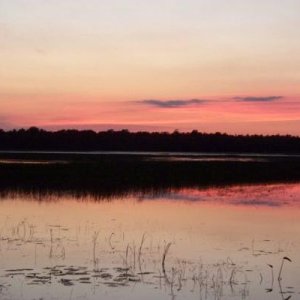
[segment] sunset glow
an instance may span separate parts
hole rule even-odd
[[[170,131],[177,129],[181,131],[198,130],[208,132],[279,134],[300,135],[300,59],[299,18],[300,2],[295,0],[268,0],[260,1],[216,0],[188,1],[166,0],[82,1],[60,0],[46,1],[24,0],[1,0],[0,8],[0,128],[7,129],[36,126],[48,129],[75,128],[100,130],[127,128],[131,130]]]

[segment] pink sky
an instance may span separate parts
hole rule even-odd
[[[41,1],[27,0],[2,0],[0,6],[0,126],[6,129],[35,126],[51,129],[64,128],[118,129],[171,131],[177,129],[184,131],[195,129],[208,132],[283,134],[300,135],[300,42],[298,29],[300,25],[299,15],[300,1],[256,0],[235,1],[206,0],[168,1],[125,0],[121,2],[90,0],[88,6],[84,0]]]

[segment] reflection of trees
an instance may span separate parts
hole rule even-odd
[[[167,192],[185,188],[205,188],[215,186],[223,187],[231,185],[284,182],[294,182],[300,180],[300,160],[276,160],[264,163],[256,162],[227,162],[161,161],[148,160],[143,158],[135,158],[112,156],[105,156],[89,161],[78,161],[67,164],[22,165],[18,164],[0,164],[0,198],[5,197],[9,192],[11,196],[20,193],[31,194],[37,201],[41,201],[46,196],[68,195],[79,198],[90,196],[97,200],[133,195],[142,199],[145,195],[159,196]],[[57,155],[54,159],[61,156]]]

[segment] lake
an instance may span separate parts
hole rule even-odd
[[[0,211],[0,299],[196,299],[299,299],[300,287],[300,183],[295,182],[275,183],[250,183],[200,187],[183,186],[157,190],[135,190],[125,193],[104,194],[100,197],[85,190],[79,193],[66,190],[51,190],[51,186],[45,187],[46,191],[20,189],[15,186],[1,192]]]

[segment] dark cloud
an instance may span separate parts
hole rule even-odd
[[[246,102],[270,102],[282,99],[285,97],[281,96],[274,96],[260,97],[256,97],[250,96],[248,97],[234,97],[235,100]]]
[[[163,108],[174,108],[187,106],[194,105],[198,105],[203,104],[207,102],[207,100],[200,99],[180,100],[162,100],[148,99],[150,100],[145,100],[139,101],[137,102],[151,106],[153,106]]]

